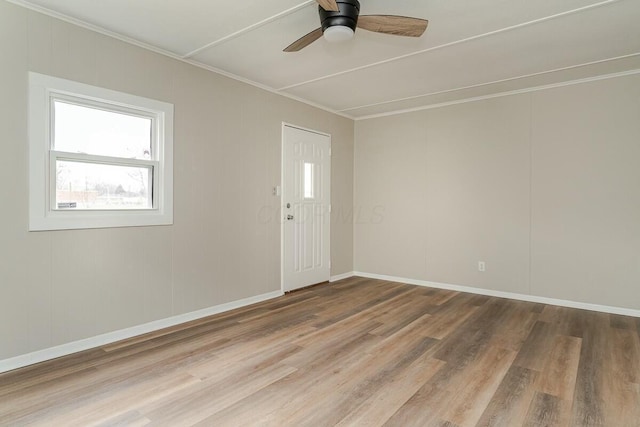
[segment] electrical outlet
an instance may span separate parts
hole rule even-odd
[[[478,271],[483,272],[487,271],[486,270],[486,266],[485,263],[486,262],[480,261],[478,263]]]

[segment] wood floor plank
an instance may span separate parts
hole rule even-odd
[[[393,384],[393,387],[380,387],[373,393],[369,394],[365,400],[335,425],[343,427],[354,426],[381,426],[393,415],[397,408],[402,406],[413,394],[445,364],[446,363],[429,357],[419,359],[404,371],[395,372],[393,377],[389,378],[389,383]]]
[[[69,403],[74,407],[79,406],[97,399],[108,397],[111,393],[126,389],[134,385],[157,377],[207,357],[220,345],[220,341],[211,337],[208,339],[192,340],[188,343],[163,349],[143,356],[144,364],[135,363],[139,360],[138,355],[114,361],[104,365],[100,365],[90,371],[84,371],[82,375],[75,373],[57,381],[49,381],[41,387],[35,385],[8,396],[0,401],[0,426],[4,421],[5,416],[23,419],[33,419],[41,414],[53,415],[58,412],[62,413],[70,410]]]
[[[216,382],[211,381],[205,382],[206,386],[188,394],[183,395],[179,398],[157,402],[150,408],[142,408],[141,412],[156,425],[194,425],[211,415],[224,409],[242,400],[273,383],[294,373],[296,368],[280,364],[276,364],[256,372],[250,377],[244,375],[240,378],[234,377]]]
[[[561,307],[557,306],[550,305],[546,305],[542,304],[542,309],[539,314],[538,321],[545,322],[549,324],[553,323],[553,322],[557,321],[559,314],[558,314]]]
[[[152,421],[147,418],[142,416],[137,411],[133,411],[128,413],[117,416],[118,417],[111,418],[102,423],[98,424],[92,424],[98,427],[141,427],[149,425]]]
[[[640,384],[640,340],[633,330],[614,330],[610,332],[611,345],[610,348],[610,359],[617,378],[624,382]]]
[[[528,369],[512,365],[476,425],[484,427],[515,426],[524,419],[535,394],[535,390],[534,386],[538,373]]]
[[[476,426],[640,426],[640,319],[377,280],[355,277],[290,293],[285,296],[0,375],[0,425],[83,426],[88,425],[255,426],[326,426],[333,425],[459,427]]]
[[[430,424],[428,427],[462,427],[449,421],[438,420]]]
[[[282,425],[283,419],[285,420],[301,408],[306,410],[313,409],[311,402],[315,402],[318,397],[332,393],[338,384],[362,369],[363,354],[380,342],[380,338],[366,332],[379,324],[367,318],[363,328],[354,335],[352,328],[350,333],[341,336],[336,340],[330,336],[331,345],[325,345],[321,352],[314,345],[307,348],[306,362],[295,357],[282,360],[285,365],[303,364],[296,372],[271,385],[260,390],[243,400],[203,420],[200,425]],[[327,338],[324,328],[322,337]],[[253,410],[247,411],[248,404]]]
[[[459,292],[444,290],[436,289],[428,295],[429,302],[433,305],[439,306],[444,304],[461,294]]]
[[[36,364],[25,369],[20,369],[0,376],[3,379],[0,382],[0,402],[2,397],[14,394],[22,390],[35,385],[39,386],[50,381],[55,381],[58,379],[78,372],[95,370],[94,365],[105,355],[105,351],[99,348],[78,353],[61,358]]]
[[[56,418],[58,424],[70,427],[80,427],[99,424],[145,424],[151,422],[148,418],[142,415],[137,409],[172,395],[176,395],[189,388],[201,382],[201,380],[186,374],[160,376],[150,381],[139,383],[128,388],[127,393],[115,393],[100,399],[87,402],[80,406],[64,408]]]
[[[320,328],[334,324],[342,320],[348,319],[349,317],[362,314],[366,310],[371,310],[383,304],[389,305],[389,302],[401,300],[403,295],[411,291],[411,288],[399,286],[394,286],[380,293],[372,293],[373,298],[367,297],[363,297],[361,301],[356,300],[352,300],[352,304],[346,306],[342,304],[334,304],[330,309],[325,312],[321,313],[323,320],[314,325]]]
[[[425,309],[429,304],[424,298],[418,297],[408,302],[404,305],[399,306],[397,310],[390,311],[385,318],[378,318],[376,319],[382,323],[382,325],[370,332],[373,334],[387,337],[404,328],[411,323],[425,314]]]
[[[437,314],[457,308],[458,310],[462,307],[479,307],[484,305],[488,300],[481,299],[479,295],[440,290],[442,292],[446,292],[446,297],[436,304],[432,303],[427,309],[427,312],[431,314]]]
[[[565,336],[556,336],[554,340],[554,344],[546,364],[540,376],[536,386],[537,390],[543,393],[554,396],[560,399],[570,402],[573,398],[580,357],[582,342],[581,338]]]
[[[448,411],[465,412],[465,402],[459,400],[452,405],[452,400],[456,399],[457,394],[471,382],[471,377],[475,372],[476,367],[475,362],[480,361],[484,362],[496,357],[500,360],[515,355],[509,355],[507,350],[495,348],[488,349],[486,345],[490,337],[478,330],[471,339],[472,343],[466,348],[467,354],[463,357],[452,358],[430,379],[401,407],[394,414],[389,420],[387,425],[399,426],[404,425],[427,425],[442,420],[441,414],[448,414]],[[477,386],[482,390],[484,378],[479,380]],[[482,398],[487,397],[491,393],[485,393]],[[475,399],[468,403],[474,404]],[[444,418],[445,421],[454,421]],[[483,366],[487,366],[485,362]]]
[[[569,403],[564,402],[556,397],[544,393],[536,392],[524,421],[523,426],[530,427],[535,427],[546,426],[544,427],[566,426],[566,420],[562,419],[562,414],[568,412],[562,408]]]
[[[400,352],[397,345],[394,351],[370,351],[359,370],[358,375],[345,375],[336,383],[331,392],[314,399],[316,406],[311,412],[308,408],[301,408],[295,413],[290,413],[283,419],[286,423],[276,422],[280,425],[290,425],[314,427],[320,425],[334,425],[365,402],[369,396],[378,392],[393,382],[398,374],[403,372],[417,360],[421,358],[429,348],[433,347],[436,341],[430,338],[423,338],[410,347]],[[350,396],[346,400],[344,396]]]
[[[518,307],[504,319],[504,322],[496,327],[491,341],[491,345],[512,350],[518,352],[529,335],[533,327],[537,321],[538,314],[531,310],[531,307],[524,305]]]
[[[455,423],[462,427],[475,426],[481,417],[510,367],[516,355],[512,350],[491,346],[477,359],[477,362],[472,365],[459,377],[459,381],[454,381],[447,387],[450,397],[445,410],[440,412],[440,418]]]
[[[443,339],[449,335],[476,313],[478,306],[472,304],[467,306],[452,305],[432,315],[432,321],[426,325],[424,331],[426,335],[436,339]]]
[[[610,320],[610,325],[612,328],[623,329],[636,330],[636,324],[635,319],[631,317],[613,314],[609,314]]]
[[[442,344],[435,355],[436,358],[455,364],[459,363],[460,359],[472,359],[477,352],[477,347],[483,347],[487,345],[495,330],[498,326],[502,325],[514,309],[515,305],[505,300],[497,299],[494,301],[484,305],[471,316],[442,341]]]
[[[252,372],[258,372],[263,369],[279,363],[291,356],[300,353],[301,347],[289,344],[285,346],[273,346],[267,347],[255,353],[245,352],[246,354],[233,359],[217,358],[213,358],[199,363],[193,366],[188,367],[184,370],[191,375],[203,381],[213,382],[220,381],[227,377],[244,376]]]
[[[608,338],[607,334],[610,329],[608,316],[604,314],[577,312],[573,315],[581,322],[582,344],[577,378],[573,402],[572,425],[576,427],[605,426],[605,403],[604,374],[605,361],[608,354]]]
[[[607,350],[604,360],[603,373],[603,393],[607,403],[603,405],[604,420],[609,425],[620,424],[629,419],[636,419],[636,426],[640,426],[640,401],[636,386],[640,375],[640,355],[639,351],[640,343],[634,332],[626,329],[619,329],[613,326],[608,337],[611,343]]]
[[[554,341],[556,335],[554,325],[547,322],[543,322],[538,320],[532,328],[527,338],[523,343],[514,362],[514,365],[540,372],[544,369],[547,359],[553,347]]]

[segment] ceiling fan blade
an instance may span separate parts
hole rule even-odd
[[[316,0],[319,5],[326,11],[333,11],[338,12],[339,8],[336,2],[336,0]]]
[[[322,28],[318,28],[297,40],[283,50],[285,52],[296,52],[306,47],[315,41],[322,37],[323,33]]]
[[[429,22],[423,19],[391,15],[364,15],[359,17],[357,25],[358,27],[366,30],[375,32],[402,36],[415,37],[420,37],[425,31]]]

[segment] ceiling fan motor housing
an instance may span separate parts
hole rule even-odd
[[[345,26],[355,31],[357,25],[360,7],[360,4],[358,0],[337,0],[337,3],[340,10],[339,12],[325,10],[321,7],[319,7],[319,11],[323,33],[328,27],[339,26]]]

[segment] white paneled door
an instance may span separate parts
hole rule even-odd
[[[330,136],[285,125],[283,129],[283,191],[282,195],[283,209],[283,287],[285,292],[330,280],[330,272]]]

